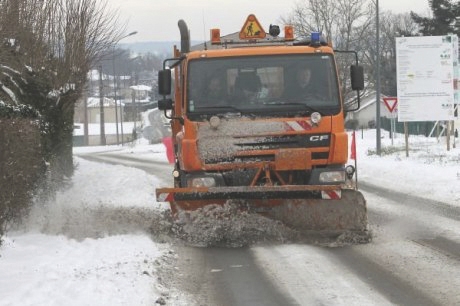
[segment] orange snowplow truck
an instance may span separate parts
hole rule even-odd
[[[173,173],[174,187],[158,188],[156,192],[157,200],[170,203],[173,214],[196,210],[210,204],[224,204],[228,201],[238,202],[245,210],[259,212],[295,227],[307,230],[363,231],[367,229],[366,201],[353,182],[354,166],[346,166],[348,159],[348,136],[344,128],[344,105],[340,91],[334,49],[315,32],[306,40],[294,40],[292,26],[286,26],[282,38],[278,26],[271,25],[267,34],[254,15],[249,15],[239,33],[221,37],[219,29],[212,29],[210,42],[191,48],[188,28],[182,19],[178,23],[181,35],[181,49],[174,48],[174,58],[166,59],[159,74],[159,92],[164,98],[157,103],[171,123],[175,162]],[[354,52],[357,65],[351,65],[351,87],[358,92],[363,89],[363,71]]]

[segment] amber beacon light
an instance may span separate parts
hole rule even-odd
[[[285,40],[294,40],[294,32],[293,27],[294,26],[286,25],[284,29],[285,35]]]
[[[211,29],[211,43],[214,44],[219,44],[221,43],[220,34],[220,29],[214,28],[215,29]]]

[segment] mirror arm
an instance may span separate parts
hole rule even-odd
[[[358,68],[359,64],[358,55],[357,51],[351,50],[334,50],[335,53],[353,53],[355,58],[355,64]],[[360,107],[360,90],[356,90],[357,92],[357,105],[356,109],[346,110],[349,111],[354,111],[359,109]]]

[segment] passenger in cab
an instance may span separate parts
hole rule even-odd
[[[215,78],[211,78],[208,84],[205,94],[205,99],[206,106],[208,106],[220,104],[226,100],[227,95],[225,87],[223,82],[221,78],[213,77]]]

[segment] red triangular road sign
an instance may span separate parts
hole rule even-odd
[[[384,97],[383,100],[387,108],[392,114],[395,109],[398,101],[397,97]]]

